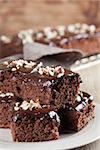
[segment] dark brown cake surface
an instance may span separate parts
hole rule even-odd
[[[69,129],[74,131],[78,131],[82,129],[93,117],[94,119],[95,113],[95,108],[94,110],[95,106],[93,100],[93,96],[89,95],[89,94],[84,92],[80,92],[78,96],[77,95],[77,100],[76,105],[72,106],[68,106],[64,109],[59,110],[58,114],[59,114],[61,121],[61,130],[64,131],[68,130]]]

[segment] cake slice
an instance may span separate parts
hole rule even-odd
[[[12,113],[12,108],[16,98],[13,93],[4,93],[0,92],[0,127],[3,128],[9,128],[10,126],[11,117]]]
[[[70,130],[77,131],[81,130],[91,119],[95,117],[95,106],[93,102],[93,96],[89,95],[89,94],[84,92],[80,92],[78,95],[76,100],[77,100],[75,105],[73,106],[66,106],[66,107],[64,110],[63,108],[58,111],[58,115],[60,116],[61,124],[60,128],[62,133],[63,130],[64,131],[68,131],[68,129]]]
[[[81,80],[79,74],[75,73],[60,66],[50,66],[52,67],[46,66],[46,67],[41,63],[37,64],[31,61],[32,62],[28,62],[23,60],[17,60],[19,61],[14,61],[10,62],[10,65],[7,61],[6,63],[8,63],[5,69],[1,69],[0,76],[0,89],[1,91],[12,92],[16,95],[23,98],[24,100],[28,101],[32,100],[36,103],[37,101],[41,106],[42,107],[46,107],[54,109],[54,110],[63,107],[68,104],[72,104],[75,103],[75,99],[77,95]]]
[[[30,104],[26,105],[25,102],[20,105],[16,106],[16,103],[15,105],[13,114],[12,119],[11,126],[11,130],[12,136],[14,141],[19,142],[29,142],[42,141],[55,140],[59,138],[59,134],[58,130],[60,123],[59,117],[58,116],[56,112],[52,111],[47,112],[38,114],[37,115],[35,114],[34,116],[34,112],[35,106],[33,109],[32,104]]]

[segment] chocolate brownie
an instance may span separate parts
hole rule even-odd
[[[16,98],[13,93],[1,93],[0,91],[0,127],[3,128],[9,128],[10,126],[11,117],[12,113],[12,108]]]
[[[19,142],[27,142],[42,141],[55,140],[59,138],[59,134],[58,130],[60,122],[58,115],[53,111],[47,112],[49,113],[42,114],[35,116],[32,114],[32,110],[25,110],[24,106],[23,104],[21,111],[16,111],[16,108],[15,111],[13,114],[11,126],[11,130],[12,136],[14,141]],[[23,109],[24,107],[24,111]]]
[[[50,108],[51,107],[55,109],[58,109],[62,107],[65,107],[65,105],[75,103],[75,99],[77,95],[79,87],[81,80],[79,74],[73,72],[69,70],[67,70],[60,66],[55,66],[57,67],[51,66],[53,67],[46,66],[46,67],[42,65],[42,63],[37,64],[31,61],[32,62],[28,62],[23,60],[19,60],[17,61],[13,61],[8,64],[7,65],[6,69],[2,69],[0,75],[1,75],[0,80],[1,86],[0,84],[0,89],[1,91],[14,92],[15,94],[16,95],[23,98],[24,100],[28,101],[33,100],[34,102],[38,102],[41,106],[42,107],[46,107]],[[26,66],[25,62],[29,63],[27,64],[27,68]]]
[[[14,36],[11,38],[8,37],[3,35],[0,38],[0,47],[1,55],[2,57],[15,54],[18,53],[22,53],[23,51],[23,45],[28,42],[28,43],[32,43],[33,41],[45,44],[52,46],[55,46],[63,48],[73,48],[82,50],[85,54],[86,55],[100,52],[100,28],[96,28],[96,26],[92,25],[90,25],[77,23],[75,24],[71,24],[67,26],[59,26],[54,28],[48,27],[45,28],[39,31],[27,30],[23,30],[18,33],[18,35]],[[59,56],[56,56],[56,60],[58,57]]]
[[[90,95],[84,92],[80,92],[80,94],[78,94],[77,99],[76,105],[72,106],[66,106],[65,110],[64,108],[63,108],[58,111],[58,115],[60,116],[61,123],[60,130],[63,131],[67,131],[69,129],[74,131],[78,131],[82,129],[93,117],[94,119],[95,113],[95,106],[93,102],[93,96]]]

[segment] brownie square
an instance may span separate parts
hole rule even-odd
[[[58,130],[60,122],[58,115],[53,111],[47,112],[49,113],[42,114],[35,116],[36,115],[32,114],[32,111],[24,110],[19,110],[14,113],[13,114],[11,126],[11,130],[12,136],[14,141],[19,142],[31,142],[42,141],[55,140],[59,138],[59,134]]]
[[[24,100],[28,101],[32,100],[35,102],[39,101],[38,102],[40,103],[41,107],[45,105],[50,108],[51,106],[52,108],[53,109],[58,109],[62,107],[65,107],[66,104],[71,104],[75,103],[75,99],[77,95],[81,80],[79,74],[75,73],[60,66],[50,66],[52,67],[46,66],[46,67],[42,65],[42,63],[37,64],[31,61],[29,62],[23,60],[19,60],[17,61],[13,61],[9,63],[5,69],[1,69],[0,78],[0,85],[1,83],[0,90],[3,91],[14,92],[15,94],[16,95],[23,98]]]
[[[61,132],[64,131],[72,130],[74,131],[78,131],[82,129],[91,119],[95,117],[95,106],[93,102],[93,97],[87,93],[83,92],[80,92],[82,93],[78,95],[77,98],[76,105],[72,106],[66,106],[66,107],[64,110],[63,108],[58,111],[58,115],[60,116],[61,124],[60,128]]]

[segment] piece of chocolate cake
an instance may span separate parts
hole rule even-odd
[[[12,114],[12,108],[16,98],[13,93],[4,93],[0,92],[0,128],[9,128],[10,127],[10,123]]]
[[[72,106],[66,106],[65,110],[64,108],[63,108],[58,111],[58,115],[60,116],[61,124],[60,128],[62,132],[63,131],[68,131],[68,129],[70,130],[77,131],[81,130],[93,117],[94,119],[95,114],[94,110],[95,106],[93,102],[93,96],[90,95],[84,92],[80,92],[77,97],[76,105]]]
[[[36,63],[32,62],[32,61],[28,63],[27,61],[21,60],[17,60],[19,61],[14,61],[10,62],[10,64],[6,62],[7,65],[5,69],[1,69],[0,76],[0,89],[1,91],[12,92],[16,95],[23,98],[24,100],[28,101],[33,100],[36,104],[37,102],[42,106],[40,107],[45,107],[54,109],[58,109],[62,107],[66,107],[64,106],[68,104],[73,104],[75,103],[75,99],[77,95],[79,87],[81,80],[79,74],[75,73],[71,71],[67,70],[60,66],[52,67],[54,66],[50,67],[49,66],[45,67],[40,63],[36,65]]]
[[[27,106],[23,105],[19,108],[23,108],[20,110],[16,110],[16,106],[15,108],[15,112],[13,114],[11,126],[11,130],[12,136],[14,141],[19,142],[29,142],[42,141],[55,140],[59,138],[59,134],[58,130],[60,123],[60,121],[58,115],[53,111],[47,112],[49,113],[41,114],[36,116],[35,117],[33,113],[32,115],[32,110],[28,109],[26,111],[26,107]]]

